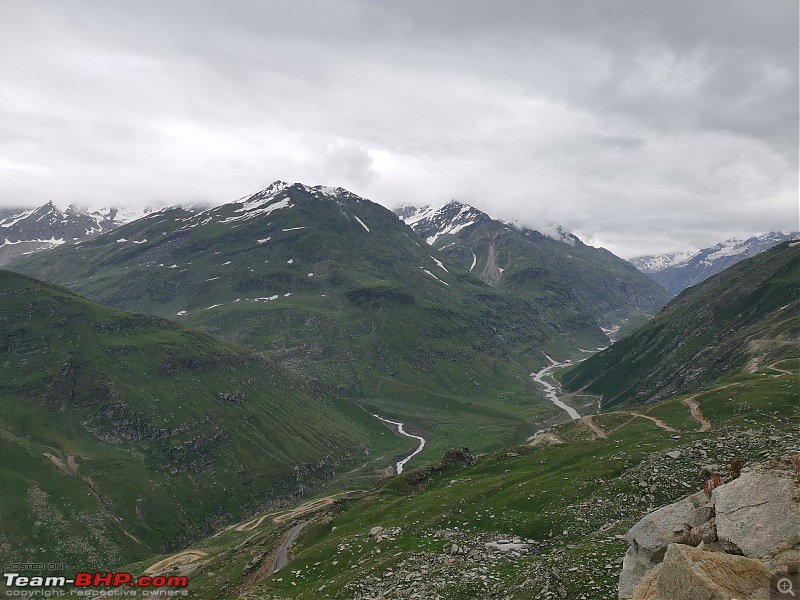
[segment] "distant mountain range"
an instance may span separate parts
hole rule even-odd
[[[687,289],[662,308],[670,294],[632,264],[550,223],[540,231],[497,220],[465,203],[393,212],[343,189],[276,182],[257,193],[209,210],[162,209],[123,224],[117,214],[93,222],[77,209],[1,216],[3,226],[48,242],[49,250],[18,257],[8,266],[36,277],[0,270],[0,487],[0,559],[76,564],[104,572],[121,565],[134,572],[190,574],[193,597],[404,597],[545,597],[616,597],[624,534],[640,517],[689,493],[700,465],[771,457],[795,448],[800,242],[786,241]],[[545,399],[531,372],[590,355],[652,315],[641,328],[558,376],[572,394],[556,393],[584,417],[563,424],[564,412]],[[405,472],[376,483],[398,460],[412,457]],[[290,511],[279,510],[301,496],[319,494],[314,501]],[[282,546],[293,566],[272,574]],[[426,441],[418,455],[414,449],[404,431]]]
[[[122,210],[115,208],[105,208],[89,210],[72,205],[62,209],[51,201],[38,208],[28,209],[7,209],[0,211],[0,265],[7,264],[18,257],[65,244],[73,244],[99,235],[148,214],[151,210]]]
[[[388,209],[340,188],[276,182],[253,195],[196,214],[180,208],[155,212],[88,241],[26,256],[11,267],[48,282],[58,283],[101,304],[165,317],[246,346],[329,387],[335,394],[367,403],[370,411],[416,424],[431,433],[431,453],[468,440],[477,448],[495,447],[534,434],[537,420],[558,416],[558,409],[540,399],[528,374],[547,365],[546,355],[568,359],[578,347],[595,348],[608,344],[606,336],[592,320],[577,328],[554,311],[542,310],[523,300],[491,288],[421,240]]]
[[[732,238],[709,248],[693,251],[660,255],[651,255],[632,258],[630,262],[641,271],[648,274],[672,294],[676,295],[686,288],[701,282],[742,260],[756,255],[782,242],[796,237],[798,233],[769,232],[765,234],[743,240]]]

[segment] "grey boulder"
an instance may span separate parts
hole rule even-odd
[[[728,552],[740,553],[748,557],[763,557],[800,542],[800,518],[798,514],[798,504],[792,499],[796,491],[794,482],[790,478],[755,472],[744,472],[739,478],[714,490],[712,494],[716,513],[716,527],[718,539]]]

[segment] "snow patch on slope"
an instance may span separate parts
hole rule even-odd
[[[233,211],[236,213],[245,213],[241,215],[229,217],[219,222],[222,223],[228,223],[249,220],[261,216],[268,215],[277,210],[285,208],[290,208],[293,206],[290,202],[289,197],[269,204],[260,199],[253,201],[248,201],[244,203],[242,207]]]
[[[422,267],[420,267],[424,272],[438,281],[449,287],[449,284],[438,278],[438,277],[428,270]]]
[[[358,217],[359,216],[353,215],[354,217],[361,225],[367,232],[371,232],[370,231],[369,227]]]
[[[437,259],[435,257],[431,256],[432,260],[434,260],[438,266],[444,270],[444,271],[449,273],[448,269]]]

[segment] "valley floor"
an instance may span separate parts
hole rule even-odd
[[[700,489],[699,469],[710,464],[724,470],[734,457],[747,463],[766,460],[799,446],[796,373],[765,369],[753,374],[741,375],[713,389],[632,410],[590,415],[558,427],[530,443],[477,457],[451,452],[442,460],[385,480],[367,493],[318,499],[287,512],[266,514],[216,535],[163,565],[179,560],[195,567],[190,585],[192,595],[199,598],[567,598],[589,599],[616,598],[617,579],[627,544],[621,537],[645,513]],[[277,551],[287,538],[287,532],[302,523],[304,527],[287,552],[291,562],[273,575]],[[136,566],[140,571],[151,566],[152,560]],[[772,366],[787,370],[794,367],[785,364]]]

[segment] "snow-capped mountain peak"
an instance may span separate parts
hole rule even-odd
[[[77,243],[109,231],[152,212],[148,209],[121,210],[116,208],[104,208],[90,209],[74,204],[60,204],[51,200],[39,207],[27,209],[7,209],[0,213],[0,265],[5,264],[20,256],[52,248],[62,244]]]
[[[482,218],[488,218],[485,214],[469,205],[452,200],[444,205],[434,207],[428,206],[417,208],[406,206],[396,209],[395,213],[421,237],[432,246],[442,235],[453,235],[475,224]]]
[[[698,251],[696,250],[685,250],[687,251],[676,252],[659,255],[648,255],[636,257],[629,260],[636,268],[645,273],[652,273],[660,271],[666,268],[675,266],[683,263],[691,259]]]
[[[702,259],[704,264],[711,265],[716,261],[723,260],[730,257],[735,257],[744,254],[743,258],[749,256],[759,253],[791,237],[781,232],[770,232],[744,240],[736,238],[731,238],[709,249],[710,253],[705,254]],[[707,251],[701,251],[702,254]]]
[[[421,237],[432,245],[444,235],[453,235],[485,219],[492,219],[489,215],[471,206],[454,200],[452,200],[442,205],[417,207],[406,205],[397,208],[393,211]],[[548,220],[533,228],[524,225],[518,220],[509,221],[505,220],[499,220],[504,226],[512,228],[528,236],[539,235],[573,246],[580,240],[557,223]]]
[[[770,232],[743,240],[736,238],[731,238],[714,246],[696,251],[686,251],[660,255],[635,257],[629,261],[640,270],[648,274],[673,294],[677,294],[685,288],[696,284],[746,258],[751,257],[793,237],[797,233]]]

